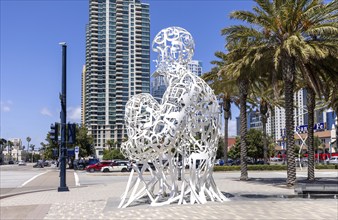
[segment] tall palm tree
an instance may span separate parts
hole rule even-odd
[[[10,160],[12,160],[12,152],[14,144],[12,141],[7,141],[7,144],[10,156],[9,154],[10,157]]]
[[[5,145],[6,147],[7,140],[3,138],[0,138],[0,164],[2,164],[3,160],[3,152]]]
[[[300,68],[299,67],[300,75],[300,81],[299,85],[305,87],[307,91],[307,100],[308,122],[308,137],[307,141],[308,151],[308,180],[313,181],[315,180],[315,174],[314,170],[315,164],[314,152],[315,154],[314,137],[314,115],[316,104],[316,96],[321,100],[325,95],[325,88],[334,88],[338,83],[338,78],[337,76],[338,68],[335,64],[338,60],[337,54],[338,49],[332,49],[329,43],[327,50],[329,54],[325,59],[319,59],[313,58],[309,60],[303,59],[305,58],[301,56],[297,57],[297,64]],[[333,40],[327,40],[330,41],[335,41]]]
[[[30,145],[29,144],[31,140],[32,139],[28,136],[26,139],[27,143],[28,141],[27,148],[29,151]]]
[[[268,110],[273,111],[275,106],[279,106],[279,107],[283,105],[282,96],[281,92],[282,92],[281,84],[275,85],[275,90],[270,86],[271,80],[269,79],[262,79],[259,81],[252,83],[252,91],[249,98],[248,97],[248,102],[254,106],[258,107],[257,104],[259,104],[259,112],[260,112],[263,131],[263,146],[264,164],[268,164],[268,144],[266,126],[268,117]]]
[[[34,154],[35,145],[33,144],[30,145],[32,156],[32,162],[34,162],[34,155],[33,152]]]
[[[338,88],[338,83],[333,83],[331,80],[330,82],[326,82],[328,83],[327,90],[325,97],[325,98],[328,103],[328,107],[330,107],[335,111],[337,118],[338,116],[338,92],[337,94]],[[335,125],[336,135],[336,149],[338,149],[338,124]]]
[[[202,78],[207,82],[214,91],[214,92],[222,101],[220,103],[224,113],[224,148],[223,146],[224,154],[224,158],[225,164],[227,164],[228,158],[228,122],[231,117],[231,103],[238,105],[238,89],[234,81],[230,79],[226,75],[218,76],[220,69],[224,67],[225,63],[225,57],[226,55],[222,52],[219,51],[214,54],[219,60],[212,61],[211,63],[215,65],[210,72],[203,74]]]
[[[227,36],[228,43],[227,43],[226,47],[229,52],[225,55],[226,63],[219,72],[219,77],[227,77],[235,82],[238,88],[239,95],[240,117],[240,123],[241,157],[240,156],[241,164],[241,173],[240,180],[248,180],[247,163],[247,146],[246,142],[247,130],[247,99],[249,91],[250,85],[250,81],[253,77],[254,74],[250,70],[248,63],[252,62],[253,56],[247,55],[247,49],[251,45],[246,41],[239,42],[233,41]],[[228,35],[228,29],[223,29],[223,34]]]
[[[252,42],[249,52],[254,52],[256,58],[251,65],[263,59],[267,61],[273,57],[273,66],[277,73],[281,75],[284,83],[285,105],[286,142],[287,148],[287,184],[289,187],[294,185],[296,181],[295,154],[294,153],[294,114],[293,109],[295,85],[295,80],[297,72],[297,57],[300,56],[305,60],[310,58],[323,59],[328,57],[328,47],[337,48],[337,45],[332,44],[331,38],[326,38],[326,36],[338,35],[337,21],[338,1],[333,1],[327,4],[320,0],[275,0],[271,1],[263,0],[254,0],[258,4],[253,8],[253,12],[247,11],[236,11],[231,14],[231,18],[238,19],[247,22],[253,26],[249,27],[238,24],[226,29],[227,38],[235,42],[242,41],[247,41]],[[311,36],[316,36],[320,35],[320,39]]]

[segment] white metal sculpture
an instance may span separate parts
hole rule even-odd
[[[227,200],[217,188],[212,175],[218,140],[219,128],[219,109],[216,97],[210,87],[200,78],[190,72],[187,68],[187,64],[192,58],[194,50],[194,42],[191,34],[181,27],[170,27],[160,31],[156,36],[153,42],[153,50],[159,53],[157,63],[155,75],[163,75],[168,86],[160,104],[149,94],[139,94],[132,97],[126,104],[125,118],[128,137],[128,141],[122,144],[122,152],[129,158],[144,166],[140,169],[135,163],[119,206],[123,208],[143,197],[149,198],[151,205],[161,205],[173,203],[183,204],[188,203],[204,203],[208,201],[217,201],[221,202]],[[143,175],[147,168],[150,172],[150,176]],[[137,173],[136,178],[133,173]]]

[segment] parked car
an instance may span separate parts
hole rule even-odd
[[[43,162],[44,166],[48,167],[51,166],[50,162],[47,160]]]
[[[20,161],[19,161],[18,165],[21,166],[26,166],[26,162],[22,160]]]
[[[111,161],[100,161],[102,162],[98,162],[98,163],[86,166],[85,170],[89,172],[100,171],[102,167],[107,166],[109,166],[111,163]]]
[[[214,165],[219,166],[223,166],[225,164],[224,160],[220,159],[218,159],[216,160]]]
[[[328,161],[329,164],[338,164],[338,156],[332,156]]]
[[[113,171],[122,172],[126,172],[130,171],[130,166],[128,160],[127,162],[123,161],[118,161],[116,162],[112,162],[109,166],[105,166],[101,168],[101,172],[115,172]]]
[[[90,159],[87,161],[86,162],[87,167],[88,165],[92,165],[97,163],[100,162],[99,159],[95,158],[91,158],[93,159]]]
[[[155,170],[156,169],[153,163],[148,162],[149,167],[153,170]],[[140,169],[140,172],[143,167],[143,163],[139,163],[137,164],[139,171]],[[149,171],[149,168],[148,168],[144,171]]]
[[[44,164],[42,160],[38,160],[36,164],[32,166],[34,167],[32,168],[44,168]]]
[[[14,164],[14,161],[11,160],[7,163],[10,164]]]

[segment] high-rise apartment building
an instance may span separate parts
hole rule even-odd
[[[285,108],[275,107],[274,110],[274,119],[272,119],[272,115],[270,109],[268,112],[268,117],[266,127],[267,132],[270,136],[274,136],[275,139],[281,139],[284,134],[285,126]],[[295,127],[305,125],[307,124],[306,98],[306,90],[302,89],[297,92],[294,95],[295,106],[294,111],[294,121]],[[261,129],[262,131],[262,126],[261,117],[260,113],[255,111],[248,111],[247,116],[247,129]],[[240,127],[240,121],[238,118],[237,123],[237,127],[241,128]],[[239,128],[237,131],[237,135],[239,135]]]
[[[82,109],[83,119],[82,123],[88,128],[89,132],[94,138],[94,145],[97,155],[100,155],[108,140],[112,140],[121,143],[126,134],[124,118],[125,107],[126,103],[130,97],[136,94],[150,92],[150,30],[149,5],[141,2],[140,0],[89,0],[89,23],[86,28],[86,61],[84,74],[82,99],[84,104]]]
[[[275,107],[273,115],[270,109],[268,112],[268,118],[266,126],[267,134],[273,137],[276,141],[285,139],[285,109],[280,107]],[[306,99],[307,95],[307,91],[303,88],[294,94],[294,101],[295,105],[294,112],[294,119],[295,131],[298,126],[300,132],[305,132],[300,128],[308,126],[307,103]],[[331,130],[334,123],[334,118],[336,117],[333,111],[324,107],[323,108],[319,108],[315,110],[315,115],[314,120],[315,124],[319,123],[324,125],[322,128],[316,130]],[[253,111],[248,111],[247,116],[247,128],[262,129],[261,117],[259,112]],[[237,128],[237,135],[239,135],[240,129],[240,118],[236,116]]]
[[[266,128],[267,130],[267,134],[271,135],[272,137],[272,133],[275,133],[274,138],[278,140],[278,139],[282,139],[285,134],[285,108],[275,107],[274,110],[274,119],[273,121],[271,117],[272,115],[270,111],[268,112],[269,116],[267,122]],[[295,105],[294,112],[294,122],[295,128],[298,126],[306,125],[308,124],[307,119],[307,113],[306,106],[307,104],[306,99],[307,93],[305,89],[300,90],[294,94],[294,101]]]
[[[202,62],[197,60],[193,60],[189,62],[188,65],[188,69],[194,74],[200,77],[201,75],[202,77]]]
[[[164,80],[163,76],[158,76],[153,80],[152,87],[152,96],[158,101],[160,101],[162,98],[165,91],[167,87]],[[202,76],[202,61],[192,60],[187,64],[188,71],[189,70],[194,74],[197,76]]]

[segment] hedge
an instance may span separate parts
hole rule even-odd
[[[321,165],[316,165],[315,168],[318,169],[338,169],[338,164],[334,165],[335,164],[325,165],[319,164]]]
[[[287,168],[287,166],[285,165],[249,165],[247,166],[248,170],[286,170]],[[240,166],[214,166],[214,171],[235,171],[240,170]]]
[[[287,170],[287,165],[248,165],[247,168],[249,170]],[[214,166],[214,171],[238,171],[240,170],[240,166]],[[338,165],[316,165],[315,168],[318,169],[338,169]]]

